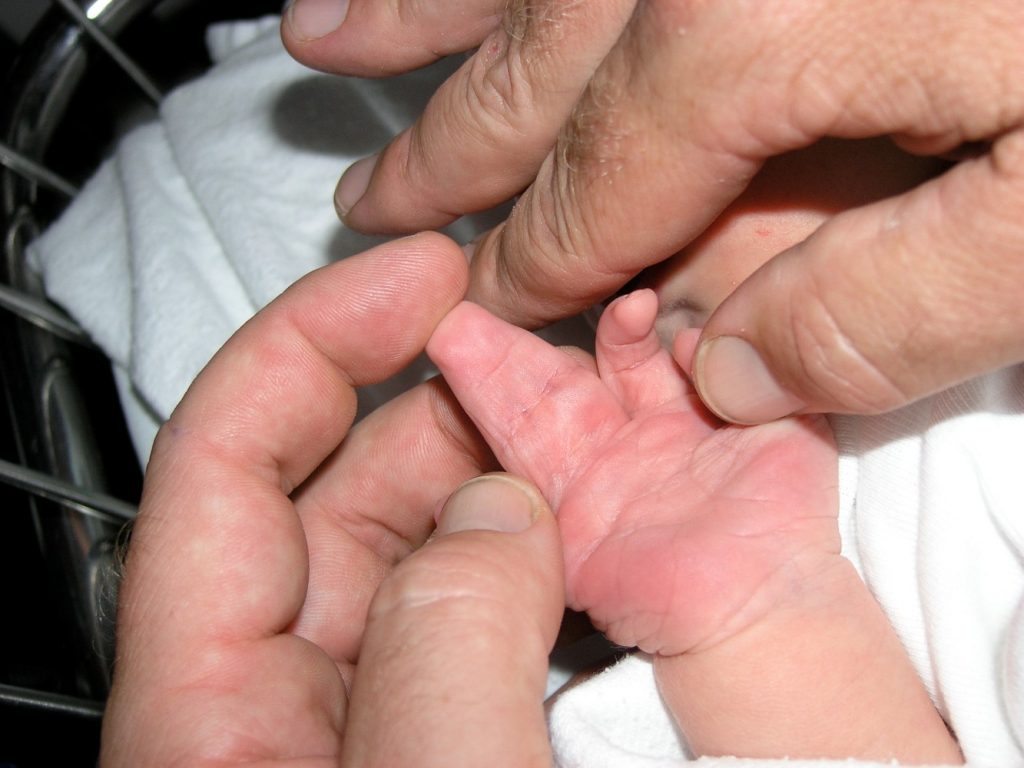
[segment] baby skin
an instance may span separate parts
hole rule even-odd
[[[672,358],[657,335],[658,296],[646,288],[616,300],[605,310],[597,329],[595,361],[578,352],[558,349],[466,302],[444,318],[427,347],[430,355],[504,467],[535,482],[558,515],[566,561],[567,605],[583,612],[616,643],[653,653],[659,688],[694,753],[759,757],[855,758],[912,763],[961,763],[956,742],[935,710],[886,619],[852,566],[839,552],[836,449],[825,419],[805,416],[750,428],[722,424],[703,407],[683,371],[689,369],[693,334],[679,334]]]

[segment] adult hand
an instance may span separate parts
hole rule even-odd
[[[508,221],[476,244],[469,297],[522,325],[537,325],[603,298],[645,267],[663,260],[703,231],[744,188],[768,157],[809,145],[825,135],[849,138],[890,135],[905,149],[928,154],[958,154],[965,146],[978,154],[908,193],[836,216],[741,285],[708,322],[696,353],[695,381],[702,397],[721,417],[740,422],[763,422],[791,412],[887,410],[973,375],[1024,359],[1024,316],[1017,307],[1024,277],[1024,94],[1016,85],[1024,65],[1024,6],[1013,0],[974,6],[951,0],[928,3],[795,0],[773,3],[604,0],[592,3],[546,0],[499,2],[438,3],[296,0],[282,29],[287,46],[298,59],[327,70],[360,74],[406,69],[446,52],[481,47],[438,93],[417,125],[397,138],[378,158],[355,164],[340,184],[337,200],[350,225],[369,231],[429,227],[514,194],[532,180]]]
[[[560,547],[553,519],[532,486],[510,478],[478,480],[462,487],[444,507],[435,539],[419,549],[434,528],[434,515],[452,489],[493,461],[445,391],[437,383],[418,388],[370,415],[346,437],[355,409],[354,387],[383,379],[419,353],[441,316],[461,298],[467,271],[460,249],[436,234],[389,244],[304,278],[236,334],[203,372],[159,435],[147,473],[144,495],[127,562],[119,616],[117,669],[104,727],[103,765],[352,765],[546,764],[550,760],[542,711],[547,656],[564,606]]]

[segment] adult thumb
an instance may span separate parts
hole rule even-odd
[[[1024,131],[998,139],[988,155],[963,163],[903,195],[836,215],[805,241],[775,257],[739,286],[710,318],[696,347],[691,372],[704,404],[723,419],[738,423],[761,423],[795,413],[834,412],[867,414],[887,411],[971,377],[1024,359]]]
[[[353,685],[341,765],[510,767],[551,765],[550,748],[543,709],[548,657],[556,637],[564,606],[562,551],[556,520],[536,488],[518,477],[494,473],[465,483],[452,495],[439,515],[437,531],[431,541],[400,563],[382,583],[371,605]]]

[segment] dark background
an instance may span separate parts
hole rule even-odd
[[[77,661],[89,649],[76,648],[67,607],[68,599],[40,547],[29,497],[0,482],[0,684],[96,701],[97,697],[85,691]],[[125,31],[124,48],[164,88],[201,71],[204,66],[202,32],[211,15],[223,19],[250,17],[279,9],[281,0],[161,0],[167,20],[150,18]],[[98,716],[67,715],[30,708],[0,696],[0,768],[94,767],[98,750],[100,721]],[[57,135],[47,163],[79,185],[97,164],[97,157],[113,138],[86,118],[89,112],[116,111],[128,96],[135,96],[134,85],[99,56],[91,91],[87,82],[70,107],[65,136]],[[34,25],[51,9],[51,0],[0,0],[0,84],[10,83],[11,66]],[[106,361],[97,356],[79,361],[91,385],[107,391],[101,399],[87,398],[101,423],[110,424],[119,420]],[[0,387],[0,458],[18,464],[21,460],[13,425],[18,408],[4,394],[8,387]],[[129,470],[111,476],[112,494],[132,502],[138,499],[138,478]],[[17,365],[0,363],[0,386],[23,377]],[[0,344],[8,344],[14,319],[0,309]],[[195,65],[190,71],[170,68],[184,60]]]

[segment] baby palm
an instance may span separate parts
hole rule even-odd
[[[469,304],[460,305],[440,325],[427,349],[506,469],[535,481],[557,512],[565,549],[567,600],[571,607],[584,611],[617,643],[663,654],[679,653],[723,640],[798,595],[805,577],[829,566],[838,556],[836,451],[824,419],[791,419],[757,427],[726,426],[707,413],[678,366],[659,345],[652,328],[657,306],[653,293],[639,292],[616,302],[603,315],[596,339],[597,368]]]

